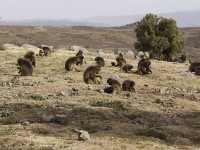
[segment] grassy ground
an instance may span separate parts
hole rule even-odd
[[[33,76],[29,77],[18,76],[18,71],[16,67],[17,58],[22,57],[26,51],[20,51],[0,51],[0,132],[0,149],[5,150],[10,149],[42,149],[46,150],[53,149],[58,150],[67,149],[71,150],[88,149],[130,150],[145,149],[163,149],[161,150],[176,149],[200,149],[200,78],[186,72],[189,69],[187,64],[152,61],[152,68],[153,74],[145,76],[141,76],[133,73],[126,74],[115,67],[111,67],[110,62],[115,60],[115,56],[106,54],[102,55],[105,59],[107,65],[99,72],[103,77],[101,85],[88,85],[83,83],[83,72],[87,67],[95,64],[94,59],[96,55],[92,54],[85,54],[86,63],[80,68],[81,72],[65,72],[64,65],[67,58],[75,55],[75,53],[64,51],[53,53],[52,57],[48,58],[42,58],[38,57],[36,66]],[[98,92],[106,86],[106,81],[111,74],[116,74],[123,80],[130,79],[136,81],[136,92],[128,94],[128,92],[123,92],[118,96],[114,96]],[[72,128],[84,129],[90,132],[91,137],[91,141],[82,142],[77,140],[77,135],[72,132]],[[56,114],[65,115],[69,116],[69,122],[65,124],[50,123],[51,117]],[[137,66],[138,60],[133,60],[127,59],[128,63],[133,65],[135,71]],[[30,125],[28,127],[20,124],[25,121],[29,121]],[[79,89],[78,93],[73,93],[72,88]]]

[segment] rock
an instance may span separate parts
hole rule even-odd
[[[69,116],[65,115],[57,115],[53,116],[53,118],[51,120],[51,122],[56,123],[62,124],[66,124],[69,123],[69,119],[70,121]]]
[[[158,104],[162,103],[161,99],[156,99],[155,103],[160,103]]]
[[[34,49],[39,51],[39,48],[35,46],[28,44],[23,44],[21,47],[25,49]]]
[[[135,57],[135,53],[134,55],[133,51],[129,50],[130,51],[126,52],[125,56],[130,59],[134,59]]]
[[[100,93],[104,93],[104,89],[100,89],[98,90]]]
[[[116,74],[112,74],[109,78],[116,80],[120,82],[121,82],[121,81],[120,77]]]
[[[13,44],[7,44],[7,43],[3,45],[3,50],[10,50],[19,49],[21,48]]]
[[[86,48],[82,47],[80,47],[75,45],[70,47],[69,47],[68,51],[69,50],[76,52],[76,53],[80,50],[84,51],[82,52],[84,53],[88,53],[89,52]]]
[[[125,96],[127,97],[131,97],[131,94],[130,93],[126,93]]]
[[[162,87],[160,90],[160,94],[163,95],[165,95],[168,88],[166,87]]]
[[[27,121],[25,121],[21,123],[23,126],[29,126],[31,124]]]
[[[89,133],[88,132],[84,130],[80,130],[74,129],[74,132],[78,133],[78,139],[82,141],[86,141],[91,139]]]
[[[64,91],[60,91],[62,92],[57,93],[57,96],[66,96],[66,95]]]
[[[144,52],[140,51],[140,53],[139,51],[137,56],[142,59],[142,57],[143,59],[145,55]]]
[[[144,86],[148,87],[150,85],[148,84],[144,84]]]
[[[149,52],[144,52],[144,56],[145,58],[149,58],[150,57]]]
[[[8,85],[10,87],[14,86],[13,85],[13,83],[9,82]]]

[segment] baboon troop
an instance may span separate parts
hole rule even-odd
[[[104,67],[105,66],[105,62],[103,58],[101,57],[96,57],[95,60],[98,66],[99,64],[100,67]]]
[[[32,76],[33,72],[33,67],[30,61],[26,59],[22,58],[20,58],[17,60],[17,64],[20,66],[16,68],[20,71],[17,73],[20,73],[20,75],[25,76]]]
[[[83,62],[84,56],[80,55],[82,56],[77,56],[68,58],[68,59],[65,64],[65,69],[68,71],[74,71],[74,70],[78,71],[77,67],[76,69],[77,64],[80,64],[78,63],[82,64]]]
[[[121,84],[119,83],[120,82],[114,79],[110,78],[107,80],[107,83],[111,86],[109,87],[104,89],[104,92],[107,93],[112,93],[114,96],[114,94],[119,95],[121,92]]]
[[[133,68],[133,66],[128,64],[124,65],[124,67],[123,65],[122,70],[126,73],[132,72],[131,68],[132,70]]]
[[[125,80],[122,84],[122,90],[125,91],[129,91],[130,92],[135,91],[134,85],[135,87],[135,82],[131,80]]]
[[[147,74],[152,73],[151,68],[151,63],[149,58],[144,58],[140,60],[138,64],[138,68],[137,66],[138,70],[138,72],[140,75],[144,75]]]
[[[43,49],[39,51],[39,56],[43,57],[43,56],[47,57],[51,57],[51,52],[52,52],[50,48],[46,46],[39,46],[39,48]]]
[[[101,67],[99,66],[91,66],[87,68],[84,73],[83,78],[84,82],[87,84],[100,84],[100,80],[99,82],[96,78],[98,78],[98,76],[101,80],[102,78],[101,74],[100,76],[99,73],[101,71]]]
[[[35,68],[36,66],[36,57],[34,52],[33,51],[29,51],[24,55],[24,59],[28,60]]]

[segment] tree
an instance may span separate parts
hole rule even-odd
[[[179,35],[179,31],[175,20],[161,17],[159,17],[150,13],[145,16],[142,20],[138,22],[138,25],[136,29],[135,29],[137,40],[136,44],[135,42],[135,47],[138,51],[149,52],[150,52],[150,55],[159,60],[165,60],[170,61],[175,54],[182,52],[182,51],[184,47],[184,42],[180,39]]]

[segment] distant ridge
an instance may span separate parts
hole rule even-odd
[[[29,26],[85,26],[104,27],[115,27],[124,26],[124,25],[133,23],[141,20],[145,15],[146,14],[138,14],[140,15],[136,15],[116,16],[99,16],[90,18],[73,20],[63,19],[65,20],[47,19],[43,20],[38,19],[30,20],[8,21],[0,19],[0,25],[10,25]],[[200,10],[195,10],[193,11],[183,11],[168,13],[162,14],[158,14],[158,16],[159,16],[176,19],[178,27],[200,27]]]

